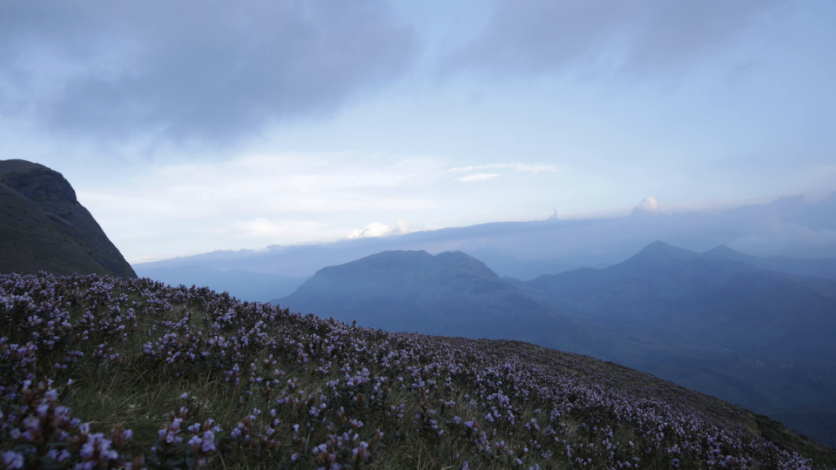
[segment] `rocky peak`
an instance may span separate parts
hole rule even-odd
[[[4,165],[0,166],[0,182],[42,206],[53,203],[66,203],[75,204],[77,200],[75,191],[67,180],[59,173],[41,165],[20,160],[3,161]]]

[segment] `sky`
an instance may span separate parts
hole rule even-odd
[[[0,2],[0,159],[18,158],[41,163],[62,173],[126,259],[132,264],[211,251],[320,242],[501,221],[571,218],[627,215],[650,196],[662,212],[733,206],[800,193],[815,198],[836,189],[836,96],[831,85],[836,82],[836,2],[805,0],[622,0],[355,1],[351,2],[263,0],[110,2],[99,0]]]

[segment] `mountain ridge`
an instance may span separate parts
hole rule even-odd
[[[568,338],[575,333],[572,322],[538,304],[515,287],[503,281],[483,263],[461,252],[451,252],[432,255],[422,250],[384,252],[341,265],[323,268],[290,295],[272,302],[303,312],[312,312],[349,322],[356,319],[359,325],[396,331],[409,331],[457,336],[498,338],[509,332],[512,338],[543,338],[543,329],[525,329],[524,325],[548,325],[559,328],[560,333],[554,335]]]
[[[802,260],[798,267],[785,262],[792,274],[836,279],[836,247],[826,231],[830,226],[828,220],[836,220],[836,193],[827,199],[811,203],[800,197],[790,204],[781,199],[770,202],[720,210],[663,214],[656,217],[622,217],[556,220],[536,220],[525,222],[499,222],[415,232],[394,236],[355,239],[313,244],[282,246],[272,245],[260,250],[221,251],[142,264],[146,268],[193,264],[224,270],[239,268],[260,272],[292,276],[311,275],[323,267],[345,263],[383,251],[394,250],[425,250],[431,253],[458,250],[482,260],[499,275],[530,279],[537,276],[578,267],[604,267],[622,262],[655,240],[662,239],[671,244],[701,251],[725,244],[747,253],[773,253]],[[787,234],[796,233],[798,227],[809,227],[804,239],[786,239]],[[807,260],[830,257],[831,261],[823,264]]]
[[[760,312],[771,312],[771,317],[760,316],[760,323],[769,318],[782,323],[782,311],[789,310],[787,296],[794,298],[804,297],[809,302],[826,302],[816,309],[821,325],[836,326],[836,319],[826,313],[832,307],[836,312],[836,303],[830,302],[832,296],[819,291],[821,284],[829,293],[836,294],[836,282],[817,281],[814,288],[810,281],[780,272],[763,269],[748,263],[727,257],[717,258],[673,247],[657,242],[622,263],[599,270],[572,271],[552,276],[542,276],[523,284],[527,293],[551,294],[559,297],[561,302],[570,301],[594,306],[600,315],[617,315],[643,308],[647,316],[646,321],[667,321],[652,313],[660,308],[677,306],[678,311],[685,312],[694,310],[693,305],[701,305],[700,319],[709,319],[708,311],[725,318],[733,312],[726,308],[721,308],[715,299],[719,296],[731,297],[727,300],[742,312],[758,307]],[[745,296],[750,304],[747,308],[740,303]],[[772,299],[761,303],[756,301],[760,298]],[[829,357],[836,358],[834,349]]]

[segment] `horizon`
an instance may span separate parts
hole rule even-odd
[[[417,6],[382,0],[351,6],[249,0],[232,6],[151,1],[136,5],[73,1],[51,6],[29,2],[0,5],[0,155],[40,163],[63,174],[127,261],[138,264],[211,252],[324,243],[501,222],[543,220],[556,213],[561,220],[621,218],[651,196],[661,213],[716,212],[803,194],[811,203],[836,191],[831,124],[836,118],[836,98],[829,88],[836,75],[834,5],[798,0],[684,2],[673,6],[654,0],[641,0],[615,8],[605,2],[425,2]],[[805,243],[831,251],[836,245],[833,228],[793,227],[788,221],[780,233],[751,232],[747,243],[772,245]]]
[[[425,230],[418,230],[402,233],[389,233],[369,238],[387,238],[401,237],[406,235],[447,229],[466,228],[489,224],[546,222],[550,220],[563,221],[608,220],[623,219],[633,215],[630,211],[638,208],[642,205],[637,205],[629,209],[620,208],[617,212],[610,211],[595,217],[588,214],[583,214],[576,217],[558,218],[551,216],[543,219],[508,221],[495,221],[457,227],[443,227]],[[297,247],[331,244],[350,241],[357,238],[345,237],[340,239],[332,240],[303,242],[284,245],[272,244],[259,248],[219,249],[203,252],[199,252],[143,261],[134,263],[126,259],[132,266],[141,266],[146,264],[190,258],[195,256],[225,253],[268,253],[275,250]],[[726,210],[745,207],[751,205],[765,205],[783,198],[804,197],[807,202],[816,203],[818,198],[810,198],[800,195],[784,195],[774,199],[768,199],[755,202],[751,201],[739,202],[735,205],[729,204],[718,204],[707,209],[703,206],[694,208],[684,208],[676,212],[659,212],[658,216],[681,215],[690,214],[695,212],[710,213],[717,213]],[[659,243],[680,249],[697,253],[704,253],[721,247],[731,249],[727,244],[720,243],[712,247],[699,250],[694,250],[670,244],[663,240],[659,239],[644,245],[646,247]],[[394,249],[385,251],[425,251],[434,256],[446,252],[464,252],[458,249],[435,251],[431,249],[416,248],[403,250]],[[732,249],[737,253],[754,256],[760,255],[736,249]],[[828,258],[828,256],[813,257],[795,256],[784,256],[790,258]],[[761,254],[760,256],[770,256]]]

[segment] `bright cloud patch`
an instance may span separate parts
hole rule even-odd
[[[353,229],[347,236],[348,239],[353,239],[375,237],[379,237],[409,233],[410,229],[408,221],[401,220],[396,223],[396,227],[392,228],[386,225],[376,222],[370,224],[361,229]]]
[[[637,206],[633,209],[632,213],[635,215],[657,214],[661,212],[659,206],[658,201],[652,196],[648,196]]]
[[[478,173],[476,174],[468,175],[457,179],[459,180],[457,181],[468,182],[482,181],[498,177],[500,175],[493,173]]]

